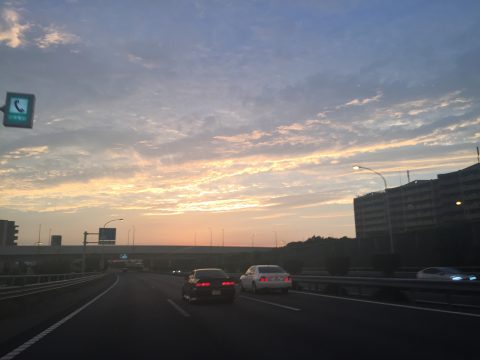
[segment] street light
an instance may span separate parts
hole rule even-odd
[[[390,251],[393,255],[394,251],[394,246],[392,228],[391,224],[391,220],[389,204],[389,199],[387,189],[387,183],[385,177],[380,173],[370,168],[358,165],[354,165],[356,166],[353,166],[353,170],[357,170],[362,169],[370,171],[376,174],[382,178],[384,184],[385,192],[386,213],[387,217],[387,222],[389,235],[390,245]]]
[[[122,218],[118,218],[120,219],[115,219],[108,221],[104,224],[103,228],[106,228],[106,225],[112,222],[117,221],[124,221],[124,219]]]

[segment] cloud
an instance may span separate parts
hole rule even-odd
[[[214,136],[214,139],[221,140],[226,142],[235,143],[243,143],[255,140],[259,140],[263,137],[271,135],[270,134],[262,131],[256,130],[249,133],[247,133],[230,136]]]
[[[45,34],[41,37],[36,39],[36,43],[38,47],[43,49],[54,46],[63,45],[74,44],[79,42],[80,38],[73,34],[67,32],[61,29],[54,25],[50,25],[49,27],[44,28]]]
[[[4,158],[9,159],[15,158],[16,159],[30,157],[48,153],[50,151],[49,150],[48,146],[39,146],[35,147],[27,147],[19,148],[15,150],[9,152],[8,154],[4,155]]]
[[[6,42],[7,46],[13,48],[17,48],[25,43],[24,35],[25,31],[30,28],[30,24],[20,24],[20,15],[15,10],[7,8],[3,10],[1,15],[2,21],[0,21],[0,42]]]
[[[372,102],[379,101],[383,95],[384,94],[380,93],[375,96],[371,98],[358,99],[354,99],[339,107],[339,108],[343,107],[352,106],[362,106],[368,104]]]
[[[145,68],[151,70],[159,67],[159,64],[156,62],[151,60],[147,60],[139,56],[129,53],[127,56],[129,62],[140,65]]]

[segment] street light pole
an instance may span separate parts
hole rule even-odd
[[[122,218],[118,218],[120,219],[115,219],[107,221],[104,225],[103,228],[106,228],[106,225],[112,222],[117,221],[124,221],[124,219]]]
[[[391,221],[390,209],[389,202],[389,198],[387,190],[387,183],[385,177],[380,173],[370,168],[362,166],[356,165],[352,169],[357,170],[362,169],[370,171],[376,174],[382,178],[384,184],[385,192],[385,204],[386,206],[387,224],[389,234],[390,246],[390,253],[394,253],[395,252],[394,245],[392,228]]]

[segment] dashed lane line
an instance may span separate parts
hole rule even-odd
[[[271,305],[277,307],[293,311],[300,311],[301,309],[284,305],[268,301],[258,299],[248,296],[239,296],[239,298],[245,299]]]
[[[173,301],[171,299],[167,299],[167,303],[168,302],[181,314],[185,317],[190,317],[190,314],[188,313]]]
[[[34,344],[52,332],[66,322],[75,316],[83,310],[95,302],[109,292],[112,288],[116,286],[119,281],[119,277],[117,276],[115,283],[111,285],[108,289],[104,291],[88,302],[56,323],[52,325],[43,331],[26,342],[0,358],[0,360],[9,360],[14,358]]]

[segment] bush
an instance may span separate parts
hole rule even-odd
[[[302,271],[304,263],[300,260],[292,259],[291,260],[287,260],[285,261],[283,266],[287,272],[288,272],[293,275],[298,274],[300,274]]]
[[[330,275],[337,276],[344,276],[348,273],[350,266],[350,258],[348,257],[329,257],[326,261],[326,268]]]
[[[372,266],[374,270],[382,272],[386,276],[393,276],[395,272],[400,266],[400,258],[398,254],[374,254],[372,257]]]

